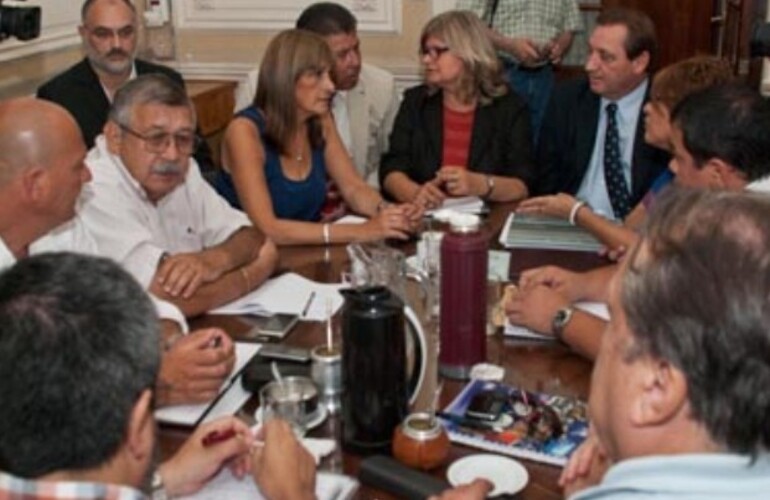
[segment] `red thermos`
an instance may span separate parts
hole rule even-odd
[[[439,370],[442,376],[458,379],[469,378],[470,370],[474,364],[486,361],[486,308],[487,293],[486,289],[488,260],[488,236],[481,228],[480,218],[476,215],[464,214],[457,214],[450,219],[450,230],[443,238],[441,245],[440,343]]]

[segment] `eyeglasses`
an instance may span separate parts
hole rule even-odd
[[[421,57],[428,56],[435,61],[437,59],[451,48],[447,47],[440,47],[422,46],[419,50],[419,54]]]
[[[173,137],[175,146],[180,153],[187,155],[191,154],[197,149],[200,144],[200,139],[193,133],[182,133],[172,134],[164,132],[154,133],[146,135],[140,133],[123,124],[119,124],[120,128],[143,141],[147,152],[158,154],[165,152],[169,146]]]

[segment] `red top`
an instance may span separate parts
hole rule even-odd
[[[442,165],[467,167],[473,126],[475,115],[475,110],[464,112],[458,112],[450,109],[444,105],[443,112],[443,138]]]

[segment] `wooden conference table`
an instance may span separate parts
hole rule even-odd
[[[590,380],[591,363],[556,342],[536,343],[505,339],[500,331],[487,339],[487,356],[489,362],[505,367],[505,382],[527,390],[587,398]],[[344,245],[328,247],[318,246],[281,248],[281,267],[320,282],[339,282],[340,275],[348,261]],[[511,276],[516,277],[521,271],[538,265],[555,264],[577,270],[595,267],[603,262],[597,255],[573,252],[513,250],[511,261]],[[557,484],[561,468],[525,460],[521,460],[530,475],[529,485],[516,497],[524,499],[561,498],[561,491]],[[320,322],[301,322],[282,342],[291,345],[310,347],[323,343],[326,328]],[[336,451],[320,464],[321,469],[357,476],[361,456],[345,452],[339,445]],[[192,327],[219,326],[236,339],[250,328],[248,322],[237,317],[223,316],[207,316],[193,321]],[[497,236],[514,204],[500,204],[493,207],[486,221],[487,227],[495,236],[491,243],[491,248],[499,248]],[[176,428],[161,427],[160,438],[163,455],[168,457],[181,443],[190,431]],[[431,473],[445,480],[447,466],[460,457],[481,451],[453,444],[446,464]],[[340,420],[336,417],[328,419],[321,427],[310,432],[309,436],[340,436]],[[441,398],[441,407],[449,403],[463,387],[464,383],[446,379],[444,383]],[[394,499],[392,495],[369,488],[362,484],[356,497],[362,499]],[[259,405],[255,395],[238,415],[252,423],[254,410]],[[402,248],[408,255],[414,251],[414,244],[405,244]]]

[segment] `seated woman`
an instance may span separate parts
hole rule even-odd
[[[470,12],[449,11],[431,19],[422,31],[420,51],[424,74],[424,84],[406,91],[390,137],[390,149],[382,158],[379,175],[381,186],[395,200],[413,203],[426,208],[438,207],[447,196],[477,195],[493,201],[509,201],[525,198],[534,176],[529,113],[523,100],[509,89],[503,78],[499,61],[481,21]]]
[[[339,138],[328,106],[335,89],[329,74],[333,61],[328,45],[317,35],[302,30],[287,30],[278,35],[269,43],[260,67],[257,91],[253,105],[238,113],[227,129],[223,141],[222,163],[229,175],[223,172],[218,180],[220,192],[230,199],[236,198],[254,223],[277,244],[335,243],[393,238],[406,239],[420,220],[422,211],[411,205],[392,205],[385,202],[379,193],[367,184],[356,171]],[[368,221],[358,224],[331,224],[319,222],[326,191],[327,174],[339,186],[344,200],[353,211],[367,217]]]
[[[710,56],[696,56],[673,64],[662,69],[655,75],[650,92],[650,99],[643,108],[645,116],[645,141],[649,144],[671,152],[671,134],[670,115],[674,108],[689,94],[710,86],[730,81],[733,77],[729,64],[725,60]],[[516,211],[550,215],[567,219],[573,224],[580,225],[589,231],[610,249],[611,253],[622,254],[624,249],[631,248],[638,238],[637,232],[646,216],[647,210],[660,190],[667,186],[673,179],[673,174],[667,169],[653,184],[650,190],[643,199],[627,216],[623,225],[619,225],[593,212],[590,206],[565,193],[534,198],[523,201]]]

